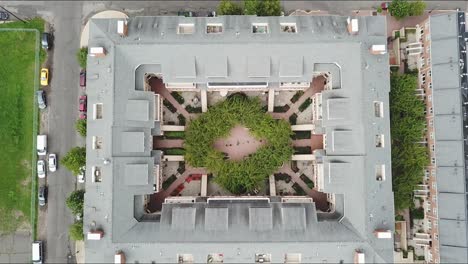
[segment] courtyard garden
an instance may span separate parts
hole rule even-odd
[[[291,145],[291,138],[292,133],[289,123],[283,120],[276,120],[262,110],[262,105],[258,99],[239,95],[234,95],[225,100],[211,107],[209,111],[205,113],[190,123],[185,134],[185,160],[193,167],[205,167],[215,175],[214,181],[232,193],[237,194],[250,193],[257,189],[264,181],[270,175],[289,160],[294,151]],[[250,134],[258,141],[264,143],[253,153],[241,160],[230,160],[227,155],[212,146],[216,139],[229,137],[232,129],[237,126],[241,126],[247,128]]]

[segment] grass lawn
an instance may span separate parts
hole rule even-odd
[[[12,232],[25,223],[30,224],[31,216],[31,181],[33,146],[33,135],[34,99],[36,71],[35,66],[36,32],[0,31],[0,86],[0,140],[1,144],[0,161],[0,233]],[[42,19],[35,19],[26,24],[21,22],[1,24],[0,28],[34,28],[43,31],[44,23]],[[45,52],[41,52],[41,62],[45,57]]]

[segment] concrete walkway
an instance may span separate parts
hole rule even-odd
[[[153,137],[153,149],[159,149],[178,148],[183,148],[184,140],[180,139],[158,139],[158,137]]]
[[[197,114],[191,114],[181,105],[175,99],[171,94],[171,93],[165,86],[161,79],[155,78],[151,78],[149,81],[149,85],[151,86],[151,90],[160,95],[174,106],[180,114],[182,114],[187,120],[196,118]]]

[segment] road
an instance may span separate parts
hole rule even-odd
[[[79,69],[75,54],[78,48],[81,29],[87,19],[98,12],[111,9],[125,12],[131,16],[142,15],[166,15],[175,14],[180,10],[185,10],[198,12],[216,10],[217,1],[118,1],[93,2],[87,1],[82,2],[74,1],[57,2],[47,1],[2,1],[0,4],[24,19],[41,16],[51,23],[55,38],[55,45],[50,56],[51,70],[51,87],[48,96],[49,108],[47,112],[47,125],[45,129],[49,139],[49,151],[57,153],[59,159],[65,155],[71,147],[83,144],[83,140],[75,133],[74,123],[77,117],[77,99],[81,91],[78,86]],[[73,223],[73,218],[66,206],[64,201],[76,187],[76,179],[65,169],[60,166],[57,172],[49,174],[47,181],[49,186],[49,204],[42,221],[39,221],[39,239],[46,240],[46,262],[57,263],[74,262],[74,244],[68,239],[68,226]],[[383,1],[295,1],[281,0],[286,15],[297,9],[326,11],[331,14],[347,15],[354,11],[374,9]],[[428,10],[468,9],[468,1],[427,1]]]
[[[79,47],[79,40],[81,28],[81,13],[75,10],[81,10],[82,4],[71,1],[64,3],[56,3],[50,6],[50,12],[54,15],[50,22],[54,37],[54,43],[51,60],[52,71],[51,78],[51,90],[48,94],[48,100],[50,108],[48,114],[48,124],[49,152],[55,152],[60,160],[70,149],[80,143],[74,125],[77,115],[78,105],[77,101],[79,90],[79,66],[75,54]],[[49,188],[49,199],[46,218],[46,246],[47,250],[46,261],[52,263],[62,263],[74,254],[74,244],[68,239],[68,228],[73,222],[73,217],[64,202],[67,196],[75,189],[76,177],[63,167],[59,168],[55,173],[49,173],[47,180]]]

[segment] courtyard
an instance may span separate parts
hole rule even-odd
[[[236,96],[240,96],[258,101],[263,113],[277,121],[284,120],[290,128],[312,125],[312,96],[316,93],[321,92],[326,84],[326,79],[320,75],[314,78],[308,88],[291,90],[271,90],[272,96],[266,90],[251,90],[241,93],[234,91],[207,91],[205,97],[199,89],[174,91],[167,88],[161,79],[156,77],[149,79],[148,83],[151,90],[162,97],[163,135],[153,137],[153,149],[163,151],[161,180],[162,188],[148,199],[147,210],[152,213],[160,210],[165,199],[172,196],[187,197],[207,197],[241,195],[270,196],[277,196],[281,197],[294,196],[311,197],[319,210],[325,212],[329,210],[327,194],[317,191],[315,187],[312,165],[310,157],[314,150],[323,149],[323,136],[314,134],[309,131],[301,129],[291,131],[289,139],[292,155],[286,160],[276,167],[269,177],[264,174],[253,189],[232,192],[215,179],[217,175],[207,168],[187,161],[186,144],[187,130],[191,122],[203,116],[202,104],[206,102],[208,112],[228,99]],[[252,133],[251,128],[239,123],[230,126],[225,136],[214,139],[210,147],[223,155],[222,159],[235,164],[241,163],[253,156],[261,149],[269,144],[268,140]],[[221,117],[217,124],[222,127],[224,121]],[[164,127],[169,128],[176,131],[164,131]],[[206,183],[204,184],[201,176],[206,177]]]

